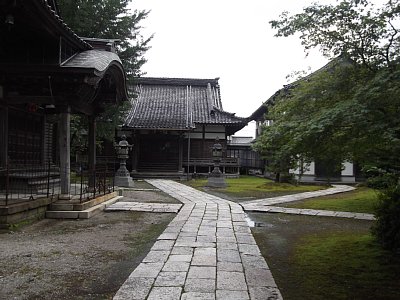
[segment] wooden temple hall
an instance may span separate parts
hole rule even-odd
[[[223,158],[221,164],[221,170],[227,174],[238,174],[240,166],[237,158],[227,156],[227,138],[244,127],[247,123],[247,119],[238,117],[223,110],[218,79],[145,78],[144,78],[136,79],[136,83],[133,88],[137,96],[132,102],[132,106],[120,133],[126,135],[134,147],[128,167],[133,178],[157,176],[178,177],[187,178],[192,175],[209,173],[213,164],[211,151],[217,137],[223,148]]]
[[[124,70],[115,48],[114,40],[84,39],[77,36],[63,21],[59,15],[56,1],[38,0],[10,1],[0,0],[0,217],[19,210],[13,206],[30,199],[30,204],[21,209],[34,209],[49,203],[57,194],[57,199],[63,197],[68,199],[72,197],[74,185],[71,181],[70,142],[70,117],[75,114],[85,115],[88,121],[88,170],[94,170],[96,165],[95,141],[96,117],[103,109],[106,104],[117,104],[127,100],[126,81]],[[33,204],[34,200],[47,197],[52,199]],[[78,189],[81,193],[90,190],[80,184]]]

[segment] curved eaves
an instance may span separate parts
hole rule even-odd
[[[115,84],[116,88],[117,100],[119,102],[126,101],[128,98],[126,83],[126,78],[122,63],[118,55],[112,52],[97,50],[89,50],[77,54],[63,64],[60,68],[68,69],[77,73],[82,73],[95,76],[99,81],[107,76],[111,76],[112,80]]]

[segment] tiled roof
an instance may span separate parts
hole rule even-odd
[[[120,59],[118,55],[112,52],[105,51],[101,50],[88,50],[77,54],[74,56],[64,64],[61,66],[67,68],[76,68],[93,69],[100,73],[105,71],[109,67],[112,62],[116,62],[122,64]]]
[[[51,3],[47,0],[33,0],[32,3],[38,6],[39,9],[44,9],[45,14],[49,15],[54,23],[52,23],[56,26],[52,29],[63,33],[64,37],[68,37],[81,47],[81,49],[92,49],[91,45],[87,43],[75,34],[71,28],[64,22],[58,14],[57,8],[57,2]]]
[[[248,137],[236,136],[232,136],[230,141],[229,144],[232,145],[251,145],[251,144],[254,139],[253,137]]]
[[[152,129],[168,129],[183,130],[195,127],[198,124],[221,124],[236,127],[240,129],[244,127],[247,123],[247,119],[238,117],[233,114],[223,110],[222,106],[218,79],[193,79],[171,78],[138,78],[133,90],[137,93],[137,98],[132,101],[132,108],[128,116],[124,125],[128,127],[137,129],[141,128]]]
[[[289,90],[295,88],[302,82],[312,80],[313,77],[324,72],[328,72],[333,69],[338,65],[352,65],[354,62],[344,55],[340,55],[330,61],[325,65],[319,69],[311,73],[306,76],[286,85],[281,89],[276,92],[269,98],[259,107],[255,110],[249,118],[249,120],[257,120],[262,119],[264,115],[268,112],[268,107],[274,105],[276,99],[281,93],[285,93]]]

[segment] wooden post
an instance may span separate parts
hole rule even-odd
[[[7,165],[8,159],[8,107],[4,107],[0,108],[0,167],[4,167],[4,169]]]
[[[71,189],[70,182],[70,108],[68,105],[61,114],[60,112],[59,131],[60,155],[60,167],[61,175],[60,173],[61,181],[61,192],[59,196],[60,199],[71,199],[70,190]]]
[[[183,138],[180,134],[179,139],[179,157],[178,168],[178,172],[183,172]]]
[[[131,173],[135,173],[137,172],[138,158],[140,143],[140,133],[133,132],[131,136],[132,136],[133,143],[132,158],[132,169]]]
[[[88,119],[88,159],[89,181],[89,187],[95,189],[95,182],[96,160],[96,123],[95,116],[89,116]]]

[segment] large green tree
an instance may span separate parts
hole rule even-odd
[[[273,125],[265,129],[255,147],[266,155],[275,150],[274,159],[291,162],[289,166],[300,158],[322,160],[326,162],[333,162],[351,159],[382,174],[386,173],[399,179],[400,167],[400,84],[400,28],[400,5],[398,0],[390,1],[378,8],[366,0],[342,0],[333,5],[312,4],[300,13],[292,15],[285,11],[279,19],[270,22],[271,26],[277,30],[276,36],[298,35],[306,51],[314,47],[319,47],[323,54],[332,59],[330,64],[311,75],[295,82],[280,91],[269,108],[267,118],[273,120]],[[378,226],[382,225],[381,232],[392,230],[392,234],[379,236],[384,240],[386,236],[397,237],[397,242],[392,248],[400,247],[400,224],[396,230],[385,228],[400,216],[392,213],[400,209],[390,209],[391,219],[378,218]],[[399,189],[398,181],[390,181],[386,195],[398,195],[392,191]],[[393,201],[400,207],[400,198]]]
[[[262,152],[267,153],[278,147],[277,157],[286,161],[297,160],[299,156],[315,159],[334,158],[333,160],[354,159],[365,164],[374,163],[386,168],[400,169],[397,152],[400,148],[400,122],[398,115],[400,106],[399,93],[400,85],[399,52],[400,36],[397,28],[400,18],[400,8],[399,1],[390,1],[379,8],[363,0],[339,1],[336,5],[326,5],[314,4],[305,8],[303,12],[294,15],[284,12],[279,19],[270,22],[273,28],[277,29],[277,36],[298,35],[306,50],[315,47],[320,47],[323,53],[332,58],[332,62],[324,68],[305,78],[299,80],[283,89],[274,98],[267,117],[275,122],[265,129],[263,134],[256,146]]]

